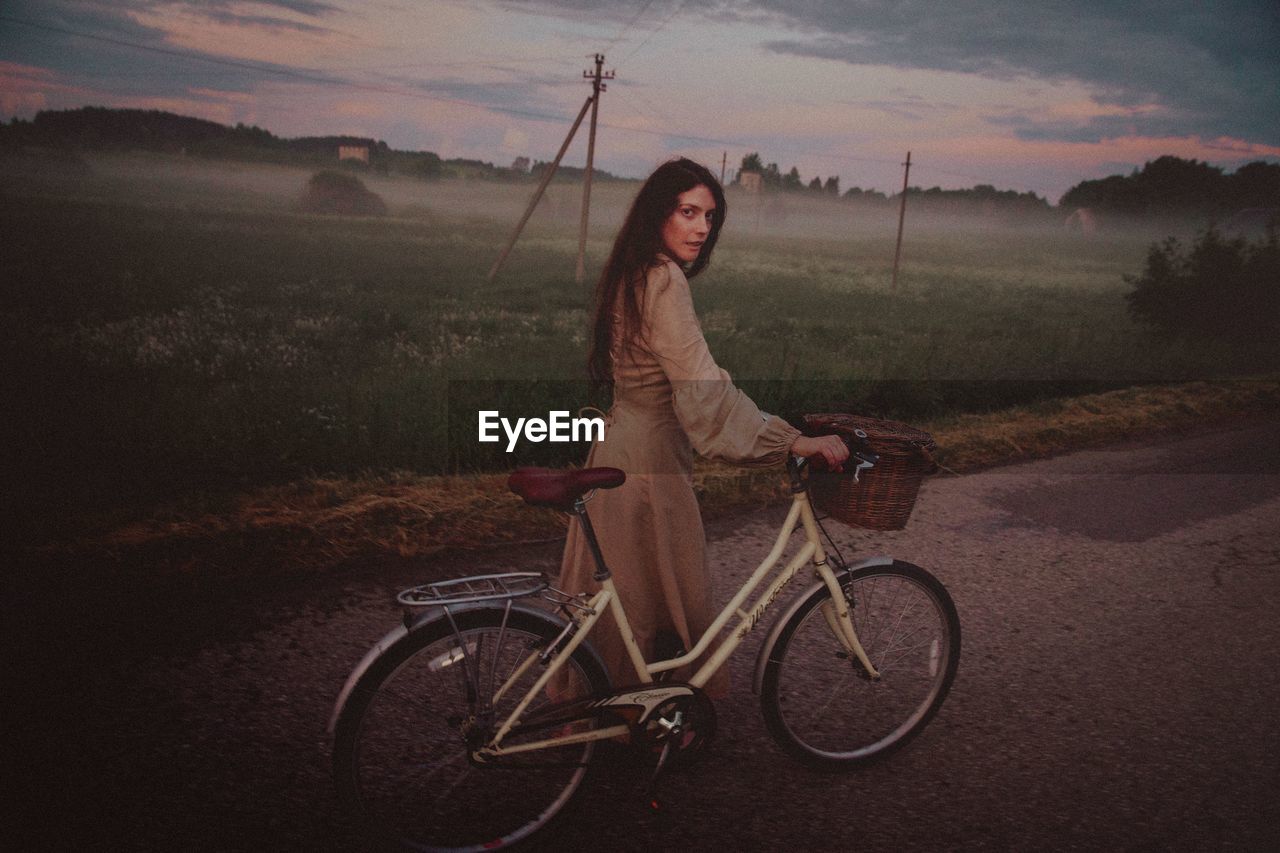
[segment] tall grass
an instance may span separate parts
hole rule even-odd
[[[406,469],[424,473],[499,468],[580,458],[581,447],[540,445],[516,457],[474,442],[474,407],[501,394],[503,412],[524,417],[589,403],[582,383],[588,287],[573,282],[577,202],[547,203],[496,282],[483,278],[521,206],[528,187],[369,181],[391,205],[392,216],[378,220],[306,216],[292,210],[307,175],[293,170],[263,170],[258,192],[240,166],[221,184],[209,165],[128,159],[95,162],[95,178],[33,183],[10,177],[0,198],[0,262],[7,274],[0,295],[1,387],[9,407],[0,436],[8,459],[7,499],[42,536],[58,530],[58,519],[90,510],[145,505],[182,496],[219,494],[305,475]],[[1121,275],[1138,269],[1150,234],[1094,239],[1041,230],[996,230],[980,222],[909,230],[899,288],[888,287],[893,229],[857,219],[836,204],[795,202],[787,217],[753,221],[753,199],[731,196],[731,221],[714,263],[693,288],[714,355],[766,409],[784,412],[840,405],[903,419],[982,410],[1071,391],[1135,382],[1217,377],[1258,368],[1231,347],[1156,340],[1129,320]],[[602,259],[629,192],[612,184],[597,199],[589,257]]]

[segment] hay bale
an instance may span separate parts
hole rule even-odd
[[[331,170],[324,170],[313,175],[307,185],[299,204],[301,210],[310,213],[367,216],[381,216],[387,214],[387,206],[380,196],[369,190],[358,177],[348,173]]]

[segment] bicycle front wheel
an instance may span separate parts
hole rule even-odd
[[[824,769],[841,769],[877,760],[903,746],[923,728],[943,703],[956,673],[960,649],[960,628],[955,606],[945,588],[931,574],[912,564],[896,561],[892,565],[866,567],[838,576],[859,640],[880,677],[873,681],[862,664],[836,636],[832,598],[825,586],[812,592],[791,615],[767,652],[761,692],[762,711],[768,731],[783,748],[808,765]]]
[[[339,717],[335,732],[334,771],[341,802],[381,844],[416,850],[481,850],[512,844],[545,827],[564,810],[587,777],[595,744],[590,742],[553,749],[542,749],[483,764],[472,762],[471,751],[488,740],[545,669],[536,660],[521,673],[520,667],[548,646],[561,630],[549,616],[515,609],[505,616],[502,607],[458,612],[453,622],[442,617],[411,632],[386,651],[360,680]],[[573,654],[545,692],[529,707],[526,716],[547,703],[577,699],[608,690],[608,677],[584,643]],[[527,741],[596,728],[596,720],[585,719],[523,737]],[[495,694],[512,678],[506,692],[495,700]],[[508,738],[503,745],[519,742],[520,738]]]

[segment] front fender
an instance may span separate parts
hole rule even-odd
[[[407,610],[401,623],[392,629],[367,652],[348,676],[344,685],[336,700],[329,719],[327,731],[332,734],[343,709],[356,685],[376,660],[395,644],[408,635],[438,620],[446,618],[442,606]],[[561,630],[569,621],[560,614],[540,608],[515,599],[512,603],[512,609],[528,612],[556,623]],[[449,607],[455,615],[473,610],[496,607],[493,602],[478,602]],[[498,605],[497,610],[505,609],[505,605]]]
[[[761,688],[769,652],[775,644],[783,628],[806,601],[812,596],[826,590],[825,583],[819,579],[810,587],[793,599],[785,611],[776,618],[758,653],[752,685],[753,694],[759,695]],[[841,580],[849,573],[866,567],[893,565],[894,559],[888,556],[877,556],[865,559],[849,566],[844,570],[836,574],[837,580]]]

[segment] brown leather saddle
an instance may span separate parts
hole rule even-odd
[[[551,507],[563,511],[572,511],[574,502],[587,492],[600,488],[608,489],[623,485],[627,476],[622,470],[608,467],[587,468],[575,470],[532,467],[522,467],[517,469],[508,477],[508,487],[530,505]]]

